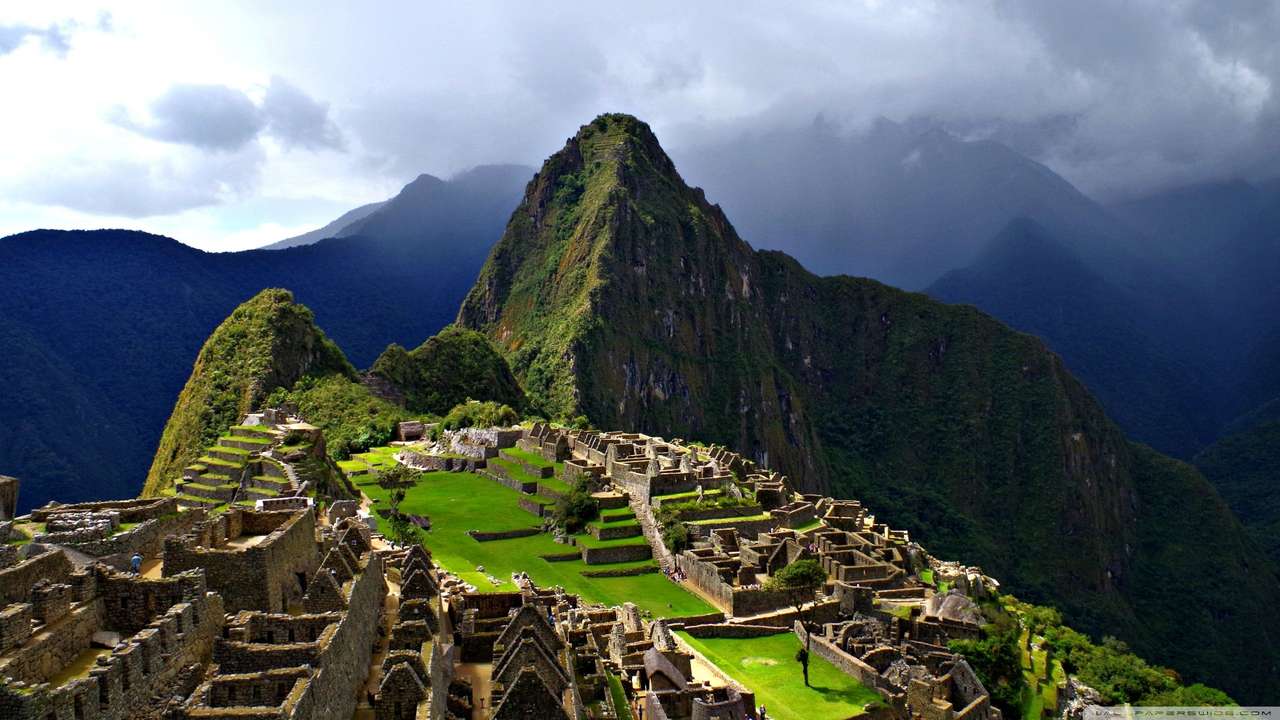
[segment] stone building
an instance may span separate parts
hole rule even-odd
[[[186,535],[168,537],[164,543],[163,557],[165,574],[176,574],[192,568],[202,568],[205,572],[210,588],[222,595],[228,611],[247,609],[271,612],[285,612],[308,592],[308,582],[321,562],[314,510],[260,512],[239,508],[231,509],[200,522]]]
[[[224,619],[221,597],[208,591],[203,574],[198,569],[161,579],[140,578],[100,564],[69,572],[62,583],[46,577],[28,588],[26,602],[8,605],[0,613],[0,715],[17,720],[115,720],[127,718],[160,717],[161,709],[175,697],[181,698],[194,676],[192,669],[207,661]]]
[[[332,565],[316,568],[299,612],[242,610],[234,615],[222,636],[214,641],[210,670],[182,708],[187,719],[234,718],[309,720],[350,717],[356,709],[382,623],[387,587],[383,560],[353,522],[330,529],[322,539],[329,548],[327,558],[341,559],[348,574],[339,574]],[[307,522],[309,512],[296,515],[296,522]]]

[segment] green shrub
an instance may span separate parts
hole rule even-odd
[[[553,518],[557,525],[564,527],[568,532],[573,533],[581,532],[589,522],[599,517],[599,507],[598,503],[584,485],[579,483],[569,493],[558,500],[553,509]]]
[[[513,425],[519,421],[519,417],[515,410],[509,406],[491,401],[468,401],[454,406],[445,417],[442,423],[444,428],[451,430],[470,427],[504,427]]]
[[[663,527],[662,534],[663,544],[673,553],[678,553],[688,548],[690,544],[688,530],[684,524],[679,522],[674,522]]]
[[[351,455],[388,443],[393,437],[398,423],[412,418],[406,411],[374,395],[363,385],[340,376],[332,376],[321,379],[304,378],[287,393],[275,393],[272,397],[277,403],[293,405],[304,419],[322,429],[325,436],[327,454],[336,460],[348,459]]]
[[[505,360],[481,333],[450,325],[412,351],[395,344],[388,347],[372,366],[371,373],[388,381],[403,393],[406,408],[411,411],[438,415],[469,399],[489,400],[519,408],[525,404],[524,394]]]

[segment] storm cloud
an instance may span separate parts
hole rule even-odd
[[[152,139],[189,145],[207,150],[220,151],[239,150],[265,132],[273,136],[289,147],[343,149],[342,134],[329,117],[327,104],[314,100],[298,88],[279,77],[273,77],[260,104],[256,103],[243,91],[222,85],[179,84],[171,87],[150,104],[149,119],[141,121],[134,119],[127,111],[117,108],[112,114],[113,122]]]
[[[868,133],[880,119],[940,127],[964,138],[996,140],[1040,161],[1098,200],[1116,200],[1184,182],[1280,175],[1280,43],[1280,3],[1263,0],[1104,1],[996,0],[865,2],[657,2],[625,5],[574,0],[546,4],[491,2],[441,4],[393,0],[373,5],[266,5],[250,2],[116,6],[108,28],[88,9],[84,18],[0,15],[0,93],[32,115],[59,113],[56,123],[24,116],[0,118],[0,137],[15,185],[68,161],[93,168],[128,167],[126,160],[188,168],[201,183],[217,171],[231,174],[215,196],[233,212],[237,200],[306,196],[348,206],[379,200],[421,172],[445,176],[485,162],[539,163],[581,125],[602,111],[630,112],[648,121],[678,162],[705,147],[809,125],[818,117],[848,137]],[[257,174],[224,160],[258,145],[263,150]],[[1,230],[22,229],[21,209],[0,210]],[[21,51],[34,36],[51,58],[46,62]],[[124,209],[166,204],[121,202]]]
[[[210,150],[236,150],[253,141],[265,126],[265,119],[259,109],[244,92],[221,85],[183,85],[175,85],[151,104],[149,121],[137,121],[121,110],[114,118],[120,125],[152,139],[189,145]]]

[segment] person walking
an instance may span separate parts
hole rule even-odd
[[[143,558],[140,553],[135,552],[131,559],[131,567],[134,574],[139,574],[141,569]]]

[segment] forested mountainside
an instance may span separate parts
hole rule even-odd
[[[1194,463],[1214,485],[1252,535],[1257,543],[1267,551],[1273,563],[1280,564],[1280,397],[1239,419],[1224,436],[1196,456]]]
[[[929,295],[945,302],[973,304],[1016,329],[1037,335],[1061,356],[1074,375],[1086,384],[1112,417],[1127,433],[1165,452],[1188,456],[1215,439],[1224,416],[1230,412],[1227,383],[1221,375],[1190,360],[1185,346],[1153,331],[1161,322],[1134,290],[1102,277],[1041,224],[1024,217],[1009,224],[971,266],[948,273],[928,288]]]
[[[375,234],[330,239],[303,247],[218,254],[198,251],[169,238],[131,231],[35,231],[0,239],[0,352],[8,359],[2,372],[11,377],[5,411],[11,431],[0,445],[0,472],[24,479],[23,508],[35,507],[56,496],[64,502],[135,494],[145,477],[166,419],[206,337],[237,305],[267,287],[289,286],[357,366],[367,367],[393,342],[414,348],[450,322],[529,177],[527,170],[503,166],[456,181],[421,180],[381,208],[388,218]],[[115,428],[110,454],[76,429],[89,426]]]
[[[313,313],[297,304],[289,291],[268,289],[236,308],[213,332],[203,346],[162,435],[142,493],[153,497],[166,487],[231,425],[261,406],[266,397],[278,387],[290,388],[304,377],[323,378],[334,374],[354,381],[356,373],[339,348],[315,326]]]
[[[559,418],[585,414],[593,423],[727,443],[794,477],[804,486],[862,498],[943,554],[972,559],[1008,581],[1019,595],[1060,605],[1083,627],[1128,638],[1144,652],[1246,699],[1277,692],[1270,670],[1242,674],[1234,659],[1244,646],[1274,668],[1277,623],[1267,606],[1280,588],[1274,569],[1196,470],[1129,442],[1086,390],[1038,339],[1012,331],[973,308],[951,306],[863,279],[814,276],[784,254],[753,251],[701,191],[686,185],[648,127],[629,116],[607,115],[582,128],[538,173],[459,311],[459,324],[485,332],[506,355],[534,407]],[[1161,523],[1160,513],[1194,508],[1195,523]],[[1168,587],[1197,588],[1170,601]]]
[[[522,405],[521,391],[505,361],[481,334],[458,328],[447,328],[411,352],[394,345],[388,348],[369,374],[360,375],[333,341],[317,325],[312,310],[296,302],[292,293],[282,289],[266,289],[234,309],[206,340],[166,425],[141,494],[151,497],[171,493],[175,478],[244,415],[266,405],[291,404],[325,431],[327,451],[335,459],[345,459],[352,453],[389,442],[398,421],[425,415],[443,416],[457,404],[471,400]]]

